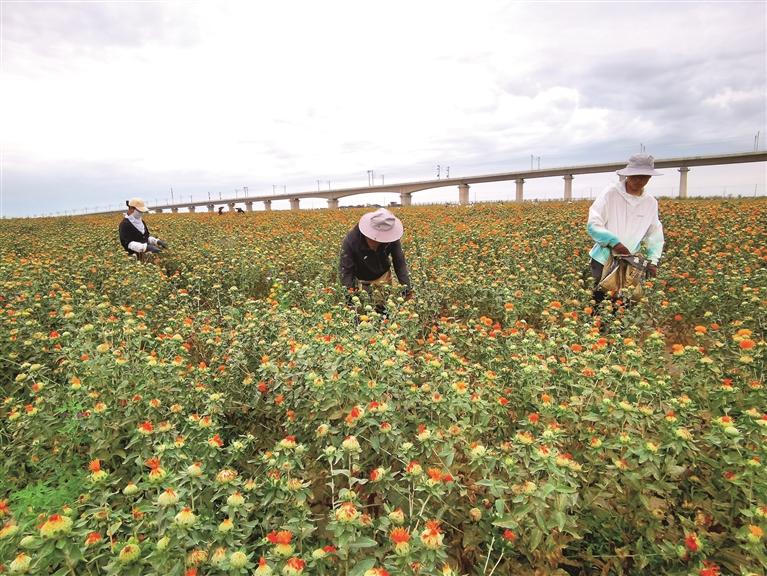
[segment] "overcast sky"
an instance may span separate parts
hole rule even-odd
[[[296,192],[332,188],[367,185],[369,169],[388,183],[436,178],[436,165],[450,166],[450,177],[530,168],[531,154],[544,167],[625,160],[642,145],[657,158],[752,151],[758,130],[762,150],[767,139],[766,2],[453,2],[449,1],[127,2],[2,1],[0,93],[2,160],[2,215],[13,216],[118,206],[132,195],[164,203],[172,186],[175,199],[226,197],[247,185],[250,194],[271,193],[275,185]],[[691,170],[690,189],[696,194],[765,193],[765,163]],[[472,199],[513,198],[513,183],[472,187]],[[613,177],[604,174],[574,179],[576,197],[595,193]],[[553,197],[563,189],[561,178],[526,183],[526,194]],[[453,188],[415,194],[414,201],[458,200]],[[671,194],[678,183],[677,171],[652,181],[656,193]]]

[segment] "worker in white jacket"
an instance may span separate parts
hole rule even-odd
[[[611,253],[618,255],[627,255],[636,253],[644,243],[647,257],[650,262],[647,268],[647,275],[653,277],[657,274],[657,266],[663,250],[664,242],[663,228],[659,219],[657,199],[645,192],[645,187],[652,176],[661,174],[654,169],[654,158],[647,154],[635,154],[630,158],[626,167],[616,172],[621,177],[620,181],[609,185],[596,199],[590,207],[587,228],[588,233],[596,241],[590,252],[591,260],[591,271],[595,284],[594,298],[598,304],[604,299],[604,292],[597,287],[601,279],[603,268]]]

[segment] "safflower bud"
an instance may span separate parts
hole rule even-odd
[[[18,554],[14,560],[10,563],[9,568],[11,573],[18,574],[23,574],[29,572],[32,558],[23,552]]]
[[[171,488],[166,488],[157,498],[158,505],[162,507],[167,507],[175,505],[179,500],[179,498],[175,491]]]
[[[231,568],[241,568],[245,566],[248,561],[248,557],[244,552],[240,551],[236,551],[231,554],[229,561]]]
[[[194,514],[189,507],[185,507],[184,509],[175,516],[175,523],[180,526],[191,526],[196,523],[197,518],[195,514]]]
[[[352,435],[346,437],[342,443],[342,448],[346,451],[352,453],[356,453],[361,452],[361,448],[359,443],[356,437]]]
[[[138,559],[141,551],[139,546],[137,544],[129,543],[124,546],[120,551],[118,559],[121,564],[126,564],[131,563]]]
[[[238,508],[242,506],[245,502],[244,498],[239,491],[236,491],[227,498],[227,503],[230,507],[234,508]]]

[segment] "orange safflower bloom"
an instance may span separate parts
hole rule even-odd
[[[293,533],[286,530],[280,531],[272,531],[266,536],[270,543],[275,544],[290,544],[293,537]]]
[[[421,541],[426,548],[434,550],[439,548],[442,546],[444,535],[441,530],[439,520],[430,520],[427,521],[425,530],[421,533],[420,537]]]
[[[138,425],[138,431],[142,434],[147,434],[145,435],[151,434],[154,430],[153,424],[149,421],[145,421]]]
[[[685,545],[688,550],[693,553],[697,552],[701,549],[701,545],[700,541],[695,533],[688,533],[685,538]]]

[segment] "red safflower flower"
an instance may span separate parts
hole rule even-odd
[[[156,470],[160,468],[161,467],[161,463],[159,458],[157,457],[153,457],[147,460],[146,459],[145,465],[151,469],[152,470]]]
[[[153,425],[150,421],[145,421],[138,425],[138,431],[144,434],[150,434],[154,431]]]
[[[503,533],[503,539],[511,543],[512,543],[517,540],[517,536],[512,530],[508,529],[506,529]]]
[[[699,551],[700,547],[700,541],[695,533],[688,533],[685,538],[685,545],[688,550],[693,553]]]
[[[278,544],[290,544],[293,536],[292,532],[285,530],[280,531],[272,531],[266,536],[270,543],[277,545]]]
[[[224,445],[224,443],[221,439],[219,434],[215,434],[213,437],[208,440],[208,444],[212,446],[214,445],[220,448]]]

